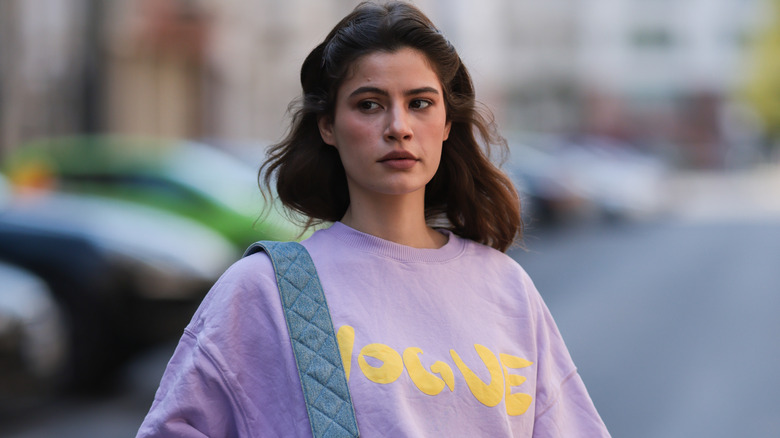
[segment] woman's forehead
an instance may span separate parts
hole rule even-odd
[[[392,52],[380,51],[368,53],[355,60],[347,71],[344,79],[341,84],[340,91],[352,92],[344,88],[356,88],[369,85],[379,88],[408,89],[434,88],[440,91],[442,87],[439,78],[428,57],[420,51],[410,48],[403,48]]]

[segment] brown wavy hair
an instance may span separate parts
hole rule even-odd
[[[275,183],[277,195],[286,207],[307,217],[306,226],[341,220],[350,203],[346,175],[336,149],[325,144],[320,135],[317,122],[320,117],[332,118],[338,89],[355,61],[361,57],[374,52],[393,52],[403,48],[412,48],[426,55],[442,84],[447,116],[452,125],[449,137],[443,144],[440,167],[425,189],[425,215],[429,224],[449,229],[458,235],[505,251],[523,234],[519,197],[511,181],[489,159],[491,146],[498,146],[506,153],[506,142],[498,133],[491,113],[477,104],[471,78],[454,47],[419,9],[405,2],[391,2],[380,4],[363,2],[338,23],[322,42],[305,59],[300,74],[303,96],[291,104],[292,121],[287,135],[281,142],[271,146],[260,170],[260,180],[269,188]]]

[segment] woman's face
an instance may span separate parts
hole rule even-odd
[[[416,194],[423,197],[425,185],[434,177],[439,165],[443,142],[449,136],[450,124],[447,120],[443,91],[438,76],[431,68],[425,54],[410,48],[403,48],[391,53],[378,51],[357,59],[337,93],[333,120],[319,119],[320,133],[325,143],[337,148],[346,173],[351,201],[355,202],[361,197],[375,200],[377,195],[397,195]]]

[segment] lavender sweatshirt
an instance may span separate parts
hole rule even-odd
[[[591,401],[549,312],[526,272],[506,254],[449,233],[448,243],[440,249],[414,249],[356,231],[338,222],[325,230],[320,230],[304,242],[313,259],[327,296],[362,437],[603,437],[610,436]],[[215,284],[188,325],[168,365],[151,408],[140,429],[138,437],[311,437],[303,396],[270,261],[262,252],[237,261]]]

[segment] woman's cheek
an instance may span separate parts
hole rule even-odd
[[[344,121],[343,140],[353,143],[358,142],[364,142],[370,135],[373,130],[374,123],[366,120],[362,120],[358,118],[351,118]]]

